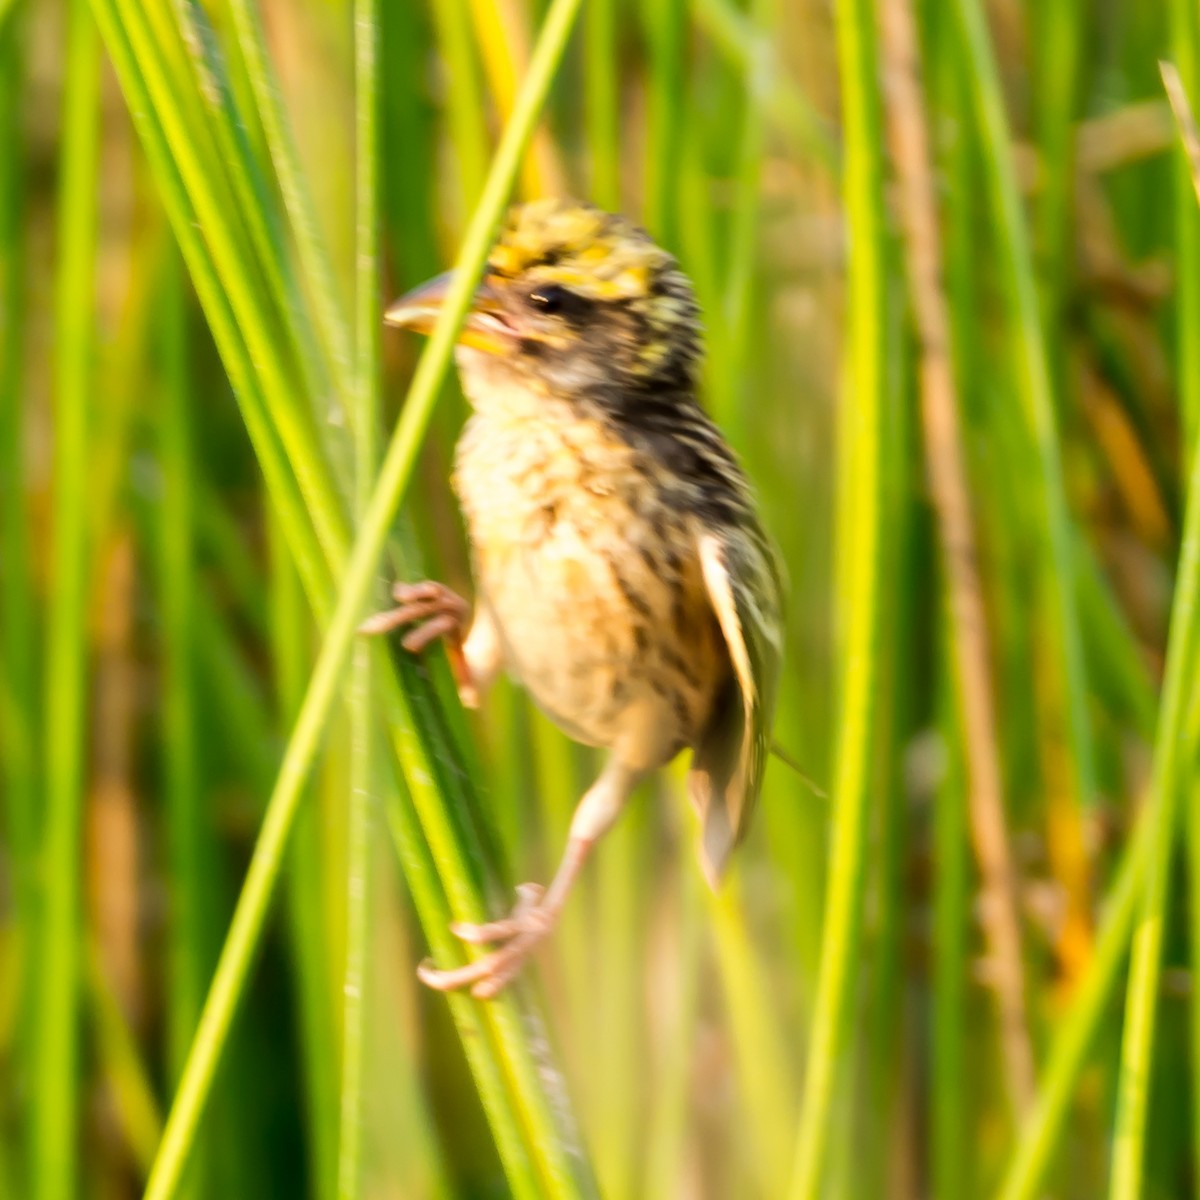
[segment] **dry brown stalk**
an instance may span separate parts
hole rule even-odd
[[[1028,1110],[1035,1093],[1035,1066],[1028,1028],[1016,881],[1005,820],[992,693],[989,644],[967,480],[961,450],[956,391],[950,345],[950,322],[942,287],[942,261],[931,155],[920,80],[920,65],[911,0],[884,0],[882,7],[882,42],[885,102],[915,321],[919,339],[922,424],[929,485],[936,516],[953,638],[952,674],[965,745],[970,823],[981,879],[980,916],[995,983],[1010,1100],[1017,1116]]]

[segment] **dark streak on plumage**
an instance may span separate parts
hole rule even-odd
[[[669,646],[663,645],[659,647],[662,660],[667,667],[674,671],[689,683],[694,688],[700,687],[701,682],[693,669],[682,656]]]
[[[633,610],[646,620],[653,620],[654,615],[652,607],[625,577],[615,562],[612,566],[615,581],[624,598]]]

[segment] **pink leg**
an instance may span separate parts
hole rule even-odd
[[[501,941],[505,945],[462,967],[439,971],[428,963],[420,965],[417,976],[427,985],[438,990],[454,990],[469,986],[474,997],[492,998],[518,974],[533,949],[553,930],[572,886],[593,846],[613,823],[642,773],[629,770],[613,759],[585,795],[576,810],[566,851],[548,890],[529,883],[518,888],[518,903],[508,918],[483,924],[455,923],[450,932],[472,945]]]
[[[518,903],[508,918],[485,924],[454,923],[450,932],[472,944],[504,940],[504,946],[458,968],[440,971],[425,962],[418,967],[418,979],[435,990],[455,990],[468,986],[475,997],[485,999],[495,996],[519,973],[530,953],[554,929],[566,896],[594,843],[572,837],[550,889],[544,893],[538,885],[526,884],[518,888]]]

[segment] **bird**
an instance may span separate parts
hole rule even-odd
[[[510,915],[481,924],[456,923],[451,931],[466,944],[494,947],[465,965],[441,970],[425,961],[417,973],[432,988],[493,997],[517,976],[531,953],[551,932],[581,868],[642,779],[691,748],[687,789],[701,826],[698,857],[715,889],[756,805],[770,745],[783,649],[784,571],[743,468],[699,400],[703,332],[693,287],[675,259],[632,221],[584,202],[554,197],[513,206],[501,224],[455,349],[457,368],[471,411],[456,448],[452,482],[466,522],[475,595],[474,607],[439,581],[400,582],[391,590],[395,606],[366,620],[361,631],[378,635],[406,628],[401,645],[414,655],[443,640],[463,704],[474,708],[503,667],[571,739],[608,751],[605,765],[576,806],[562,860],[548,887],[522,884]],[[448,272],[404,295],[384,312],[388,325],[430,333],[451,284]]]

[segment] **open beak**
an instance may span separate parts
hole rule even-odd
[[[492,354],[508,354],[518,335],[503,315],[499,295],[485,278],[476,290],[467,319],[459,334],[458,343]],[[384,313],[384,320],[387,324],[425,334],[431,333],[443,305],[451,283],[453,272],[446,272],[424,283],[393,302]]]

